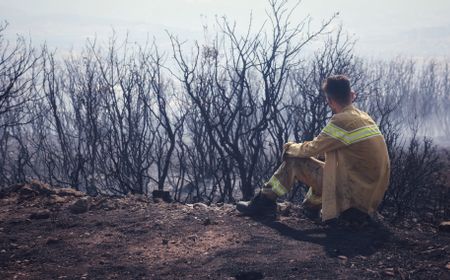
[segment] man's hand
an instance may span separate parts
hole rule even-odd
[[[296,144],[295,142],[290,141],[286,143],[283,145],[283,149],[282,158],[284,161],[287,156],[286,151],[287,153],[287,151],[291,145]]]

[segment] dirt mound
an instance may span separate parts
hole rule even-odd
[[[41,182],[34,180],[29,183],[18,184],[7,187],[0,191],[0,197],[4,202],[17,203],[22,207],[35,208],[47,208],[54,211],[56,207],[58,210],[65,209],[74,214],[79,214],[84,213],[90,210],[101,210],[99,209],[111,210],[124,207],[129,204],[142,203],[149,203],[149,199],[141,195],[132,195],[116,198],[103,196],[91,197],[82,192],[69,188],[57,188]]]
[[[279,210],[281,214],[277,220],[255,220],[240,216],[230,204],[202,204],[155,203],[142,196],[127,196],[122,198],[88,197],[76,191],[54,188],[37,182],[10,187],[0,200],[0,279],[386,279],[450,279],[450,234],[439,231],[435,228],[412,223],[406,229],[386,223],[360,231],[330,226],[314,222],[304,217],[295,205],[281,204]]]
[[[47,184],[43,183],[39,181],[34,180],[29,183],[25,183],[13,185],[0,190],[0,198],[10,197],[12,196],[17,198],[20,200],[27,200],[39,197],[52,197],[56,196],[63,197],[82,197],[86,195],[84,193],[70,188],[54,188]]]

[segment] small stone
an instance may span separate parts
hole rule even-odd
[[[395,276],[395,272],[393,268],[387,268],[384,270],[384,274],[388,276],[394,277]]]
[[[338,258],[341,262],[342,264],[346,264],[348,260],[348,257],[343,255],[339,255]]]
[[[50,211],[48,210],[41,210],[43,211],[38,211],[34,212],[30,215],[30,219],[48,219],[50,216]]]
[[[450,232],[450,221],[444,221],[440,223],[439,227],[439,231],[444,232]]]
[[[206,204],[202,203],[195,203],[193,206],[193,208],[197,210],[202,209],[207,209],[208,207]]]
[[[87,212],[89,208],[89,202],[87,198],[80,198],[71,205],[69,207],[70,212],[74,214],[79,214]]]
[[[446,267],[449,271],[450,269],[450,263],[449,261],[446,265]]]

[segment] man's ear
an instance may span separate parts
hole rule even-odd
[[[333,99],[329,98],[327,98],[327,102],[329,107],[332,111],[333,113],[335,110],[335,101]]]
[[[353,90],[351,93],[351,99],[353,103],[357,97],[357,95]]]

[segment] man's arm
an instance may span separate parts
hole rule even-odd
[[[334,124],[333,117],[331,120],[318,136],[311,141],[309,141],[302,143],[297,143],[289,142],[284,145],[284,157],[295,157],[306,158],[314,156],[331,151],[344,147],[348,145],[342,137],[341,137],[343,133],[347,132]]]

